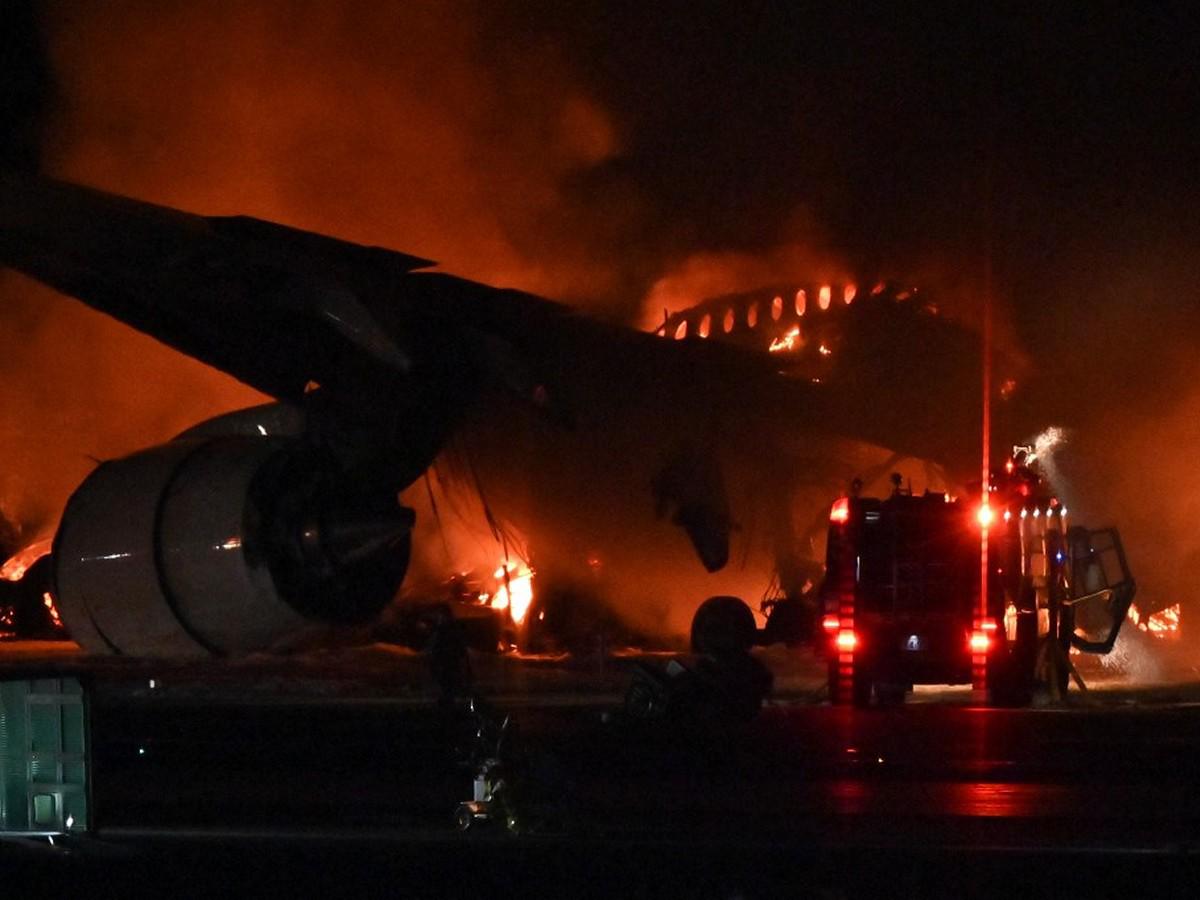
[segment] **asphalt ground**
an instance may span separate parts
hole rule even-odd
[[[94,834],[49,846],[2,844],[0,860],[15,877],[44,886],[89,882],[125,887],[152,885],[161,893],[299,890],[393,896],[554,896],[564,893],[606,896],[1050,896],[1196,896],[1200,854],[1200,684],[1177,659],[1157,671],[1178,676],[1147,684],[1096,666],[1088,693],[1073,690],[1062,704],[1019,710],[982,709],[963,688],[923,688],[902,708],[859,710],[831,707],[822,700],[820,661],[801,654],[767,654],[777,674],[775,696],[755,722],[737,725],[629,722],[618,709],[633,663],[660,664],[663,657],[474,659],[478,681],[499,715],[512,715],[530,819],[521,835],[490,827],[460,835],[451,824],[455,804],[470,796],[472,721],[464,708],[439,709],[420,657],[381,647],[225,664],[170,665],[89,660],[63,647],[25,646],[0,655],[5,674],[72,670],[87,680],[92,701]]]

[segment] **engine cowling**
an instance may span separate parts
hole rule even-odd
[[[407,569],[412,513],[387,492],[354,493],[334,461],[300,440],[286,437],[188,437],[100,465],[70,497],[53,548],[55,590],[60,612],[73,637],[88,651],[143,656],[233,655],[266,648],[313,622],[352,623],[371,619],[392,598]]]

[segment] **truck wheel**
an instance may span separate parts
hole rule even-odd
[[[755,642],[757,631],[754,615],[747,604],[739,598],[731,596],[714,596],[703,602],[694,615],[691,632],[692,649],[697,653],[714,656],[727,656],[731,654],[748,652]]]
[[[989,667],[988,678],[988,703],[992,706],[1004,708],[1015,708],[1029,705],[1032,699],[1033,681],[1033,672],[1021,670],[1018,660],[1014,657],[1007,660],[1005,664]]]

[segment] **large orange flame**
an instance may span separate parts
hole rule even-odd
[[[524,620],[532,603],[533,597],[532,582],[534,571],[522,563],[502,563],[493,575],[498,580],[498,586],[491,599],[491,606],[495,609],[508,609],[514,623],[520,625]]]

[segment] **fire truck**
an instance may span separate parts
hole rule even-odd
[[[997,705],[1027,704],[1039,686],[1057,699],[1077,676],[1069,651],[1104,654],[1111,650],[1137,590],[1116,528],[1093,530],[1072,523],[1067,509],[1034,468],[1033,449],[1019,445],[1001,471],[993,472],[985,489],[979,484],[963,499],[929,491],[916,496],[893,475],[893,492],[885,499],[858,496],[856,488],[834,502],[830,510],[825,579],[819,593],[823,613],[819,640],[827,656],[830,696],[835,702],[859,705],[898,703],[913,685],[971,683]],[[981,598],[986,564],[986,599]]]

